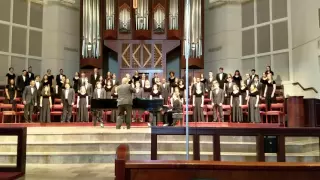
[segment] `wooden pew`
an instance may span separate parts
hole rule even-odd
[[[0,166],[0,180],[14,180],[25,175],[26,165],[26,148],[27,128],[25,127],[17,127],[19,128],[13,127],[15,128],[0,128],[0,136],[17,136],[18,141],[17,148],[17,155],[16,166]]]
[[[130,156],[129,147],[126,145],[120,145],[117,149],[115,165],[115,172],[116,180],[318,180],[320,177],[320,163],[286,163],[282,162],[276,163],[272,162],[228,162],[206,161],[162,161],[158,160],[152,161],[130,161]]]

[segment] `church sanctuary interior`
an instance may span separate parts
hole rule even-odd
[[[320,180],[320,84],[317,80],[320,76],[320,0],[0,0],[0,180]]]

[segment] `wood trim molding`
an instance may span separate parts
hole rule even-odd
[[[301,86],[299,87],[305,91],[309,91],[312,90],[316,93],[318,93],[318,92],[314,87],[304,88],[299,82],[295,82],[291,84],[294,86],[297,86],[295,85]]]

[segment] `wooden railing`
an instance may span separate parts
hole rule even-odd
[[[0,128],[0,136],[17,136],[17,142],[18,140],[17,147],[17,152],[16,165],[15,167],[9,166],[0,166],[0,176],[4,176],[10,177],[14,176],[16,178],[23,176],[25,174],[26,166],[26,143],[27,133],[27,129],[28,128],[24,127],[15,128]]]
[[[304,90],[305,91],[313,90],[315,93],[319,93],[318,92],[314,87],[304,88],[299,82],[295,82],[291,84],[295,86],[297,85],[301,87],[300,88]]]
[[[256,157],[258,162],[265,162],[264,141],[265,136],[277,136],[277,162],[285,162],[285,137],[319,137],[319,148],[320,146],[320,128],[251,128],[213,127],[189,127],[189,135],[193,136],[193,160],[200,160],[200,136],[213,136],[213,161],[220,161],[221,159],[220,136],[256,136]],[[151,136],[151,160],[157,160],[157,139],[159,135],[186,135],[186,127],[152,127]]]
[[[270,162],[228,162],[206,161],[161,161],[157,160],[153,161],[134,161],[130,160],[130,154],[128,146],[123,144],[118,147],[115,165],[115,180],[161,180],[195,180],[199,179],[214,180],[271,180],[318,180],[320,176],[320,163],[288,163],[282,162],[278,163]]]

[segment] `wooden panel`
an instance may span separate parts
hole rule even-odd
[[[310,127],[319,127],[320,125],[320,100],[318,99],[304,99],[305,117],[306,123],[305,121],[305,126]]]
[[[81,69],[87,67],[91,67],[102,68],[102,60],[101,58],[97,59],[91,58],[87,58],[85,59],[80,59],[80,65]]]
[[[290,97],[287,99],[287,103],[288,121],[288,126],[291,127],[304,127],[305,125],[305,116],[304,107],[303,96],[292,96],[294,97]]]

